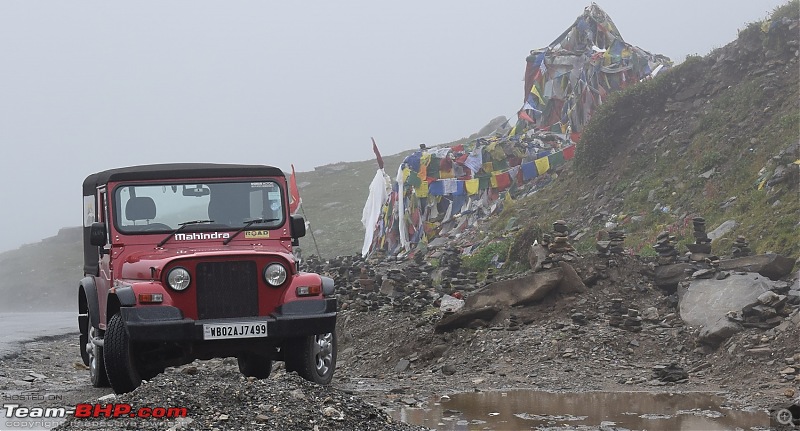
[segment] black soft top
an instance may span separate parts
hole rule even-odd
[[[90,175],[83,181],[83,196],[89,196],[94,195],[96,188],[100,185],[116,181],[175,179],[184,179],[216,177],[220,178],[229,177],[251,177],[278,176],[285,177],[283,171],[275,167],[263,165],[220,164],[206,163],[172,163],[170,164],[156,164],[135,166],[112,169]]]

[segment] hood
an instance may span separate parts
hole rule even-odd
[[[121,261],[120,274],[122,279],[149,280],[160,277],[162,268],[177,259],[227,258],[237,256],[246,256],[252,258],[262,257],[270,255],[279,256],[290,263],[294,263],[294,257],[288,250],[279,246],[232,246],[210,245],[206,247],[182,247],[159,249],[152,248],[136,250],[126,254]],[[154,274],[151,268],[156,269]]]

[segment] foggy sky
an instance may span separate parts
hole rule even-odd
[[[277,2],[255,1],[156,1],[110,2],[70,1],[0,1],[0,142],[3,152],[0,252],[56,234],[60,227],[81,225],[81,182],[90,173],[126,165],[177,162],[264,163],[289,170],[292,162],[301,173],[329,163],[372,159],[370,136],[374,136],[385,156],[414,148],[421,142],[434,145],[469,136],[499,114],[511,117],[521,107],[525,58],[531,49],[545,47],[573,23],[590,1],[407,1]],[[745,24],[762,19],[784,0],[631,2],[627,0],[605,0],[597,4],[611,16],[626,42],[681,62],[687,54],[703,55],[734,40]]]

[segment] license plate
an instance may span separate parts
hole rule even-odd
[[[239,323],[235,322],[226,324],[203,324],[203,337],[205,340],[224,339],[267,337],[267,324],[263,322],[253,323]]]

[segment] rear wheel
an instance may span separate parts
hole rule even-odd
[[[337,353],[337,339],[335,333],[326,333],[296,339],[288,347],[286,362],[287,370],[295,371],[306,380],[323,385],[328,385],[331,381],[335,370]]]
[[[119,314],[115,314],[110,321],[107,327],[104,345],[105,349],[104,356],[106,370],[110,384],[115,393],[119,394],[129,392],[133,390],[141,384],[141,378],[135,363],[132,346],[123,321]]]
[[[238,366],[241,373],[245,376],[250,377],[254,377],[258,379],[264,379],[269,377],[272,369],[273,361],[266,357],[254,354],[248,354],[237,357]]]
[[[85,336],[82,332],[80,336],[80,340],[82,347],[81,355],[89,369],[91,383],[95,387],[109,387],[109,382],[104,361],[104,348],[95,344],[99,341],[103,341],[99,333],[100,331],[92,325],[91,315],[89,315],[88,324]]]

